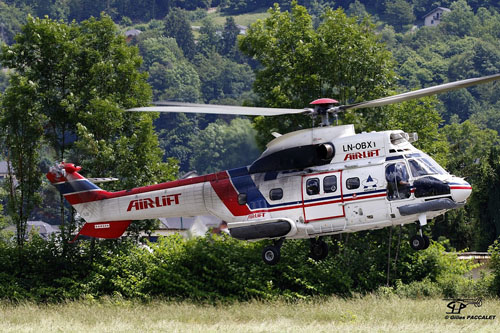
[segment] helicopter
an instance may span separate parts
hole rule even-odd
[[[116,238],[121,236],[133,220],[150,219],[164,217],[184,217],[204,215],[213,215],[226,222],[229,234],[236,239],[250,241],[271,239],[274,243],[263,248],[262,259],[266,264],[273,265],[279,262],[284,239],[311,239],[310,258],[322,261],[328,254],[328,245],[321,237],[332,235],[416,223],[418,232],[410,238],[410,246],[416,250],[425,250],[429,245],[429,239],[422,230],[429,220],[450,210],[462,207],[472,192],[472,186],[462,178],[450,174],[428,155],[411,144],[419,139],[417,133],[406,133],[401,130],[356,133],[353,125],[330,126],[329,117],[344,111],[382,106],[493,81],[500,78],[500,74],[458,81],[355,104],[336,106],[337,100],[322,98],[312,102],[313,109],[283,109],[166,102],[156,106],[128,109],[132,112],[180,112],[271,116],[303,113],[321,117],[321,126],[283,134],[273,133],[274,139],[267,144],[267,149],[251,165],[200,176],[114,192],[105,191],[79,173],[82,168],[66,162],[58,163],[47,172],[47,177],[86,222],[72,241],[80,235],[102,238]]]

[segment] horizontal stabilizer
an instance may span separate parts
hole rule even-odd
[[[108,238],[106,239],[116,238],[120,237],[130,225],[131,221],[109,221],[105,222],[86,223],[72,241],[73,242],[81,235],[99,238]]]

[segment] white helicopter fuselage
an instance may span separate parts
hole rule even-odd
[[[226,222],[232,237],[244,240],[275,239],[274,244],[263,248],[262,258],[266,264],[274,265],[279,261],[281,244],[285,238],[311,238],[311,258],[318,260],[324,259],[328,253],[328,246],[321,236],[417,222],[418,232],[410,240],[410,246],[416,250],[425,250],[431,242],[421,229],[429,219],[464,205],[473,190],[464,179],[449,174],[431,158],[411,144],[418,136],[400,131],[387,131],[356,134],[353,125],[329,126],[328,117],[343,111],[379,107],[485,83],[500,79],[500,73],[488,76],[445,83],[440,85],[348,105],[333,106],[338,102],[328,98],[320,98],[310,103],[315,109],[281,109],[165,102],[163,106],[133,108],[128,110],[136,112],[150,111],[265,116],[292,114],[308,114],[321,117],[323,127],[300,130],[283,135],[272,133],[276,138],[267,145],[267,150],[249,166],[201,176],[116,192],[106,192],[78,173],[81,168],[69,163],[62,163],[52,168],[47,175],[49,179],[86,222],[77,235],[107,238],[121,237],[133,219],[138,220],[165,217],[184,217],[211,214]]]
[[[262,172],[252,172],[252,167],[244,167],[202,176],[169,182],[118,192],[107,192],[94,185],[66,164],[48,174],[49,178],[88,223],[81,233],[86,235],[109,238],[117,235],[113,228],[126,221],[164,217],[183,217],[211,214],[227,222],[231,235],[237,239],[254,240],[270,238],[305,238],[379,228],[418,221],[422,224],[450,209],[462,206],[472,190],[470,185],[461,178],[450,175],[428,156],[409,143],[410,136],[400,131],[387,131],[356,134],[352,125],[314,128],[294,132],[278,137],[268,144],[268,149],[262,154],[260,166],[282,160],[272,158],[292,147],[316,147],[325,144],[330,145],[334,150],[328,163],[296,170],[270,170]],[[289,159],[301,159],[303,151],[299,149],[285,156]]]

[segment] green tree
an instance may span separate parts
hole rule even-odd
[[[176,8],[170,12],[165,18],[164,23],[164,28],[165,36],[175,38],[179,46],[183,51],[184,54],[187,59],[192,60],[196,52],[196,46],[194,40],[194,36],[192,32],[191,26],[187,17],[185,11]]]
[[[20,31],[21,27],[25,20],[26,15],[30,12],[29,7],[17,7],[14,5],[9,5],[4,2],[0,2],[0,46],[2,41],[8,44],[14,43],[14,36]]]
[[[500,148],[495,145],[491,147],[487,156],[483,158],[480,177],[476,185],[479,189],[476,193],[475,201],[477,218],[475,226],[478,230],[474,235],[474,245],[477,250],[486,250],[500,235]]]
[[[363,18],[368,15],[368,14],[364,5],[359,0],[355,0],[354,2],[350,4],[346,12],[349,16],[356,16],[360,18]]]
[[[474,13],[471,7],[468,5],[466,0],[457,0],[450,5],[451,12],[444,15],[439,28],[451,35],[455,35],[461,37],[471,34],[473,26],[475,25],[475,20]]]
[[[234,168],[251,164],[260,154],[255,142],[255,132],[251,125],[251,121],[247,119],[235,118],[228,124],[220,120],[214,123],[209,124],[206,128],[193,137],[190,144],[193,148],[193,154],[190,160],[190,164],[191,168],[202,174],[214,172],[222,170]]]
[[[442,0],[438,1],[432,0],[413,0],[411,1],[414,7],[415,15],[419,18],[421,18],[432,10],[437,6],[440,6],[449,8],[450,4],[455,1],[453,0]]]
[[[250,67],[246,64],[239,64],[227,58],[223,57],[217,53],[213,53],[206,57],[198,54],[194,60],[201,83],[201,92],[204,101],[208,103],[216,103],[221,100],[225,99],[227,104],[227,99],[232,99],[239,103],[242,94],[251,90],[251,86],[254,80],[254,76]]]
[[[114,8],[110,6],[110,1],[102,1],[80,0],[70,0],[69,3],[70,13],[68,19],[71,20],[75,20],[78,22],[80,22],[91,17],[99,17],[101,12],[105,12],[109,15],[112,14],[112,8]],[[39,16],[44,17],[42,16],[47,15],[50,13],[39,13]]]
[[[291,12],[282,12],[277,5],[269,11],[270,17],[254,23],[240,42],[240,47],[243,52],[259,61],[262,67],[257,71],[254,90],[259,96],[263,105],[274,107],[291,107],[300,108],[320,97],[332,97],[344,104],[380,97],[387,93],[393,85],[394,77],[392,57],[375,34],[373,25],[367,20],[357,23],[355,18],[348,18],[342,10],[327,10],[318,29],[313,28],[311,17],[305,8],[293,2]],[[310,119],[304,116],[286,117],[287,118],[271,119],[256,118],[256,126],[259,132],[258,141],[261,147],[270,139],[269,133],[273,131],[283,133],[302,127],[310,126]],[[357,124],[368,129],[364,124],[376,122],[377,114],[371,112],[372,116],[364,119],[357,118]],[[347,115],[345,119],[349,121],[355,121],[352,116]]]
[[[57,161],[69,156],[74,162],[83,164],[87,175],[102,176],[113,176],[121,178],[122,186],[130,187],[171,178],[174,173],[171,166],[161,163],[162,155],[152,128],[153,115],[127,112],[122,110],[135,106],[148,104],[152,93],[146,82],[146,75],[139,72],[141,61],[137,48],[127,46],[123,37],[118,34],[116,27],[109,17],[103,16],[99,19],[92,18],[79,24],[67,25],[60,21],[29,18],[15,44],[10,47],[4,47],[1,60],[4,66],[16,69],[16,73],[23,79],[10,83],[33,82],[32,102],[40,114],[46,117],[44,137],[48,139],[52,148],[57,152]],[[14,94],[11,104],[22,104],[25,99],[21,94]],[[126,156],[136,156],[135,164],[130,164]],[[61,197],[61,217],[65,215]],[[98,147],[93,155],[88,150]],[[73,146],[75,139],[78,144]]]
[[[391,107],[388,113],[388,120],[387,127],[391,129],[400,129],[408,133],[417,132],[419,139],[414,145],[430,155],[442,166],[446,166],[448,150],[448,143],[445,136],[439,132],[439,128],[443,121],[437,109],[438,101],[437,97],[427,97],[416,100],[412,100],[396,104]]]
[[[460,53],[454,56],[450,59],[450,63],[448,73],[450,80],[454,80],[480,76],[483,75],[489,75],[498,73],[500,70],[500,51],[495,44],[475,38],[470,38],[467,46],[462,49]]]
[[[198,149],[201,147],[193,147],[190,143],[193,137],[196,137],[200,131],[199,126],[198,119],[201,115],[188,115],[184,113],[174,113],[170,114],[161,114],[159,119],[156,123],[156,128],[159,132],[160,144],[164,152],[164,157],[173,158],[177,160],[179,164],[179,172],[186,172],[191,171],[189,163],[191,157],[194,149]]]
[[[415,16],[413,12],[413,6],[410,2],[403,0],[388,0],[385,4],[386,8],[384,13],[388,23],[392,25],[398,31],[402,31],[404,26],[411,24],[415,21]]]
[[[500,103],[495,104],[497,105],[491,106],[484,106],[480,111],[476,113],[471,116],[470,120],[476,124],[481,128],[485,129],[486,128],[492,129],[499,133],[500,133]]]
[[[489,248],[488,250],[491,254],[491,261],[490,265],[491,269],[493,272],[493,280],[491,286],[492,292],[498,296],[500,296],[500,244],[499,240],[496,240]]]
[[[8,75],[8,71],[7,70],[0,67],[0,94],[3,93],[8,86],[8,82],[9,80]]]
[[[220,37],[218,34],[217,27],[212,19],[207,17],[208,18],[203,19],[201,28],[200,29],[200,35],[198,39],[197,50],[200,54],[201,53],[206,56],[215,53],[219,51],[220,41]]]
[[[450,144],[447,167],[454,174],[468,179],[473,183],[480,178],[481,163],[486,159],[492,147],[499,143],[498,135],[495,131],[487,129],[483,130],[469,120],[462,123],[453,123],[444,127],[443,132],[446,136],[447,140]]]
[[[489,227],[492,223],[492,218],[483,218],[496,207],[491,205],[488,196],[493,194],[490,189],[496,178],[495,173],[497,160],[492,153],[492,149],[499,144],[499,138],[497,132],[487,129],[483,130],[469,120],[462,123],[453,123],[444,127],[442,131],[450,145],[447,157],[447,170],[452,174],[466,178],[472,186],[473,191],[468,203],[463,210],[449,212],[443,217],[437,218],[433,230],[434,236],[444,235],[452,241],[452,245],[459,249],[468,248],[475,250],[486,250],[487,246],[491,244],[496,230]]]
[[[462,89],[457,91],[449,92],[440,96],[441,99],[446,106],[446,111],[444,115],[448,121],[454,117],[458,117],[459,121],[464,121],[470,118],[470,116],[476,112],[479,108],[479,104],[470,92],[466,89]]]
[[[485,8],[480,8],[477,10],[476,17],[475,25],[473,26],[472,35],[479,38],[488,39],[493,42],[500,38],[500,15],[499,10],[494,10],[491,6],[489,10]]]
[[[187,61],[182,52],[173,38],[159,37],[154,37],[143,40],[139,44],[140,49],[144,57],[143,69],[149,73],[148,81],[153,89],[153,100],[171,100],[189,102],[197,102],[200,98],[200,82],[197,71],[192,64]]]
[[[22,247],[25,241],[27,230],[27,221],[35,205],[41,201],[37,192],[41,184],[41,171],[39,167],[40,158],[39,151],[43,134],[44,117],[36,100],[36,84],[26,78],[19,75],[12,75],[11,84],[1,99],[1,112],[0,116],[1,134],[5,144],[9,173],[6,185],[8,189],[8,201],[7,210],[16,226],[16,238],[18,246]]]
[[[222,33],[221,46],[221,54],[233,59],[234,59],[238,50],[237,47],[237,38],[240,32],[240,31],[235,22],[234,17],[230,16],[226,18],[226,19]]]

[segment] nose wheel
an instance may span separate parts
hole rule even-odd
[[[414,235],[410,240],[410,246],[415,250],[423,250],[428,248],[430,244],[430,242],[429,238],[425,235]]]
[[[428,248],[430,244],[430,242],[429,238],[425,235],[424,235],[421,228],[427,224],[426,214],[422,214],[419,216],[419,220],[417,223],[417,230],[418,228],[417,234],[410,238],[410,246],[415,250],[424,250]]]

